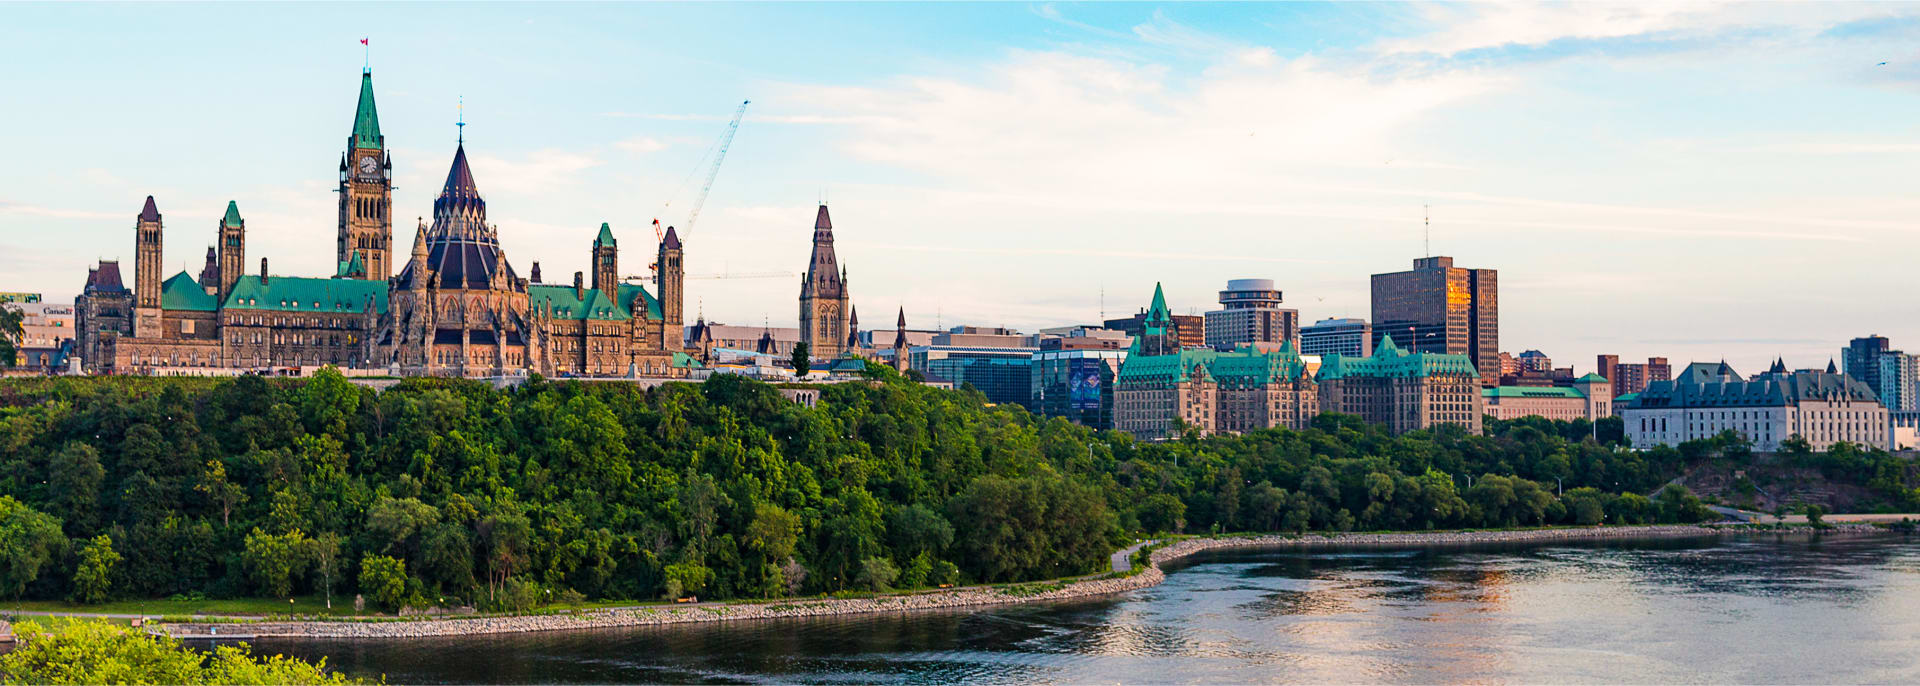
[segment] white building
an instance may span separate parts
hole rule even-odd
[[[1219,292],[1219,301],[1223,309],[1204,313],[1205,343],[1216,350],[1231,350],[1248,343],[1268,343],[1277,344],[1299,341],[1298,311],[1281,307],[1283,295],[1272,279],[1233,279],[1228,282],[1227,289]]]
[[[1302,328],[1301,335],[1300,352],[1305,355],[1317,355],[1337,354],[1351,358],[1370,357],[1372,345],[1371,327],[1366,319],[1352,318],[1328,318]]]
[[[1771,371],[1746,380],[1730,372],[1710,381],[1675,380],[1651,382],[1644,391],[1616,398],[1616,411],[1622,416],[1630,445],[1639,448],[1677,444],[1691,440],[1709,438],[1729,429],[1745,436],[1757,451],[1777,451],[1787,438],[1798,435],[1819,451],[1843,441],[1865,446],[1889,448],[1890,416],[1867,385],[1830,367],[1827,371],[1805,370],[1789,372],[1778,362]]]

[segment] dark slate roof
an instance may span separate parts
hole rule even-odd
[[[1682,380],[1654,381],[1634,397],[1623,396],[1615,402],[1634,409],[1724,407],[1779,407],[1810,400],[1846,400],[1856,402],[1878,402],[1877,396],[1864,383],[1847,375],[1808,370],[1798,372],[1762,374],[1748,381],[1711,381],[1703,383]]]
[[[503,273],[508,290],[525,291],[511,265],[501,258],[497,237],[486,223],[485,209],[461,145],[458,149],[442,192],[435,202],[435,220],[426,237],[428,244],[428,264],[439,278],[438,287],[448,289],[486,290],[491,289],[495,273]],[[395,288],[412,288],[418,266],[410,260],[396,278]]]
[[[91,292],[122,292],[126,290],[122,282],[117,261],[101,260],[97,268],[89,271],[89,276],[84,290]]]
[[[146,197],[144,207],[138,217],[140,221],[151,222],[159,221],[161,216],[157,209],[153,196],[150,195]]]
[[[676,232],[674,226],[668,226],[662,241],[662,246],[667,249],[680,249],[682,246],[681,241]]]
[[[482,200],[464,152],[464,145],[460,144],[456,150],[456,155],[452,164],[442,192],[435,202],[435,213],[437,219],[445,209],[462,209],[473,207],[484,213],[484,201]]]
[[[1704,362],[1691,363],[1676,375],[1674,380],[1702,383],[1718,380],[1743,381],[1743,377],[1735,371],[1724,361],[1710,363]]]

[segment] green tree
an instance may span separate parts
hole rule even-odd
[[[232,510],[246,500],[245,489],[229,480],[224,463],[219,460],[208,460],[199,481],[195,486],[195,490],[205,495],[214,506],[220,509],[222,516],[222,527],[230,526]]]
[[[367,526],[380,542],[382,552],[402,551],[403,555],[412,551],[415,535],[436,523],[439,517],[439,510],[414,498],[402,498],[380,497],[367,509]]]
[[[78,566],[73,577],[73,600],[83,604],[96,604],[109,599],[112,593],[114,567],[123,559],[113,548],[111,538],[104,533],[88,541],[80,550]]]
[[[77,621],[48,627],[28,620],[13,627],[21,641],[0,658],[0,681],[9,684],[344,684],[364,683],[326,670],[323,662],[311,663],[283,656],[255,658],[246,644],[222,645],[204,653],[164,634],[156,635],[105,622]]]
[[[17,344],[24,339],[24,312],[9,305],[0,304],[0,366],[11,367],[16,366]]]
[[[340,572],[343,564],[340,535],[329,532],[309,539],[307,556],[312,562],[314,573],[325,597],[325,606],[331,610],[331,593],[335,579]]]
[[[1141,500],[1135,512],[1142,530],[1150,533],[1165,532],[1178,532],[1184,529],[1187,505],[1174,495],[1167,493],[1156,493]]]
[[[1810,525],[1816,528],[1821,528],[1825,526],[1824,517],[1826,513],[1826,507],[1816,504],[1807,504],[1804,509],[1805,514]]]
[[[695,562],[684,562],[666,566],[665,571],[665,598],[674,599],[697,594],[704,590],[714,577],[714,571]]]
[[[76,537],[96,530],[99,522],[99,492],[105,478],[105,471],[94,447],[79,441],[70,441],[54,456],[48,476],[49,504],[57,511],[66,513],[64,524],[68,534]]]
[[[790,360],[796,375],[804,376],[810,371],[811,357],[810,345],[804,341],[800,341],[791,352]]]
[[[256,527],[244,540],[242,559],[248,574],[259,591],[273,597],[287,597],[291,595],[293,581],[301,575],[311,563],[312,550],[305,535],[297,529],[284,534],[269,534]]]
[[[802,527],[801,518],[772,503],[757,503],[754,510],[754,516],[747,529],[745,541],[750,548],[759,552],[769,561],[784,561],[793,554]]]
[[[11,598],[17,598],[26,590],[27,586],[38,578],[43,567],[66,548],[67,540],[63,535],[59,521],[26,505],[9,496],[0,496],[0,592]]]
[[[389,556],[369,554],[363,557],[359,577],[359,585],[362,593],[377,606],[389,612],[398,611],[406,603],[408,578],[403,561]]]
[[[881,592],[890,590],[893,583],[900,573],[888,558],[876,556],[865,558],[861,564],[860,571],[856,577],[855,583],[872,591]]]

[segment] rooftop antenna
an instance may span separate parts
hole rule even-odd
[[[1426,257],[1432,257],[1431,244],[1430,217],[1430,205],[1423,205],[1423,247]]]
[[[1104,282],[1101,281],[1099,291],[1099,307],[1101,326],[1104,326],[1105,320],[1104,297]]]
[[[458,126],[458,144],[463,146],[464,142],[464,96],[460,95],[457,107],[458,115],[457,128]]]

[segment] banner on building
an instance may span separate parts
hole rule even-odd
[[[1069,394],[1069,408],[1075,410],[1097,410],[1101,407],[1102,389],[1101,371],[1104,364],[1100,359],[1074,359],[1069,362],[1068,376]]]

